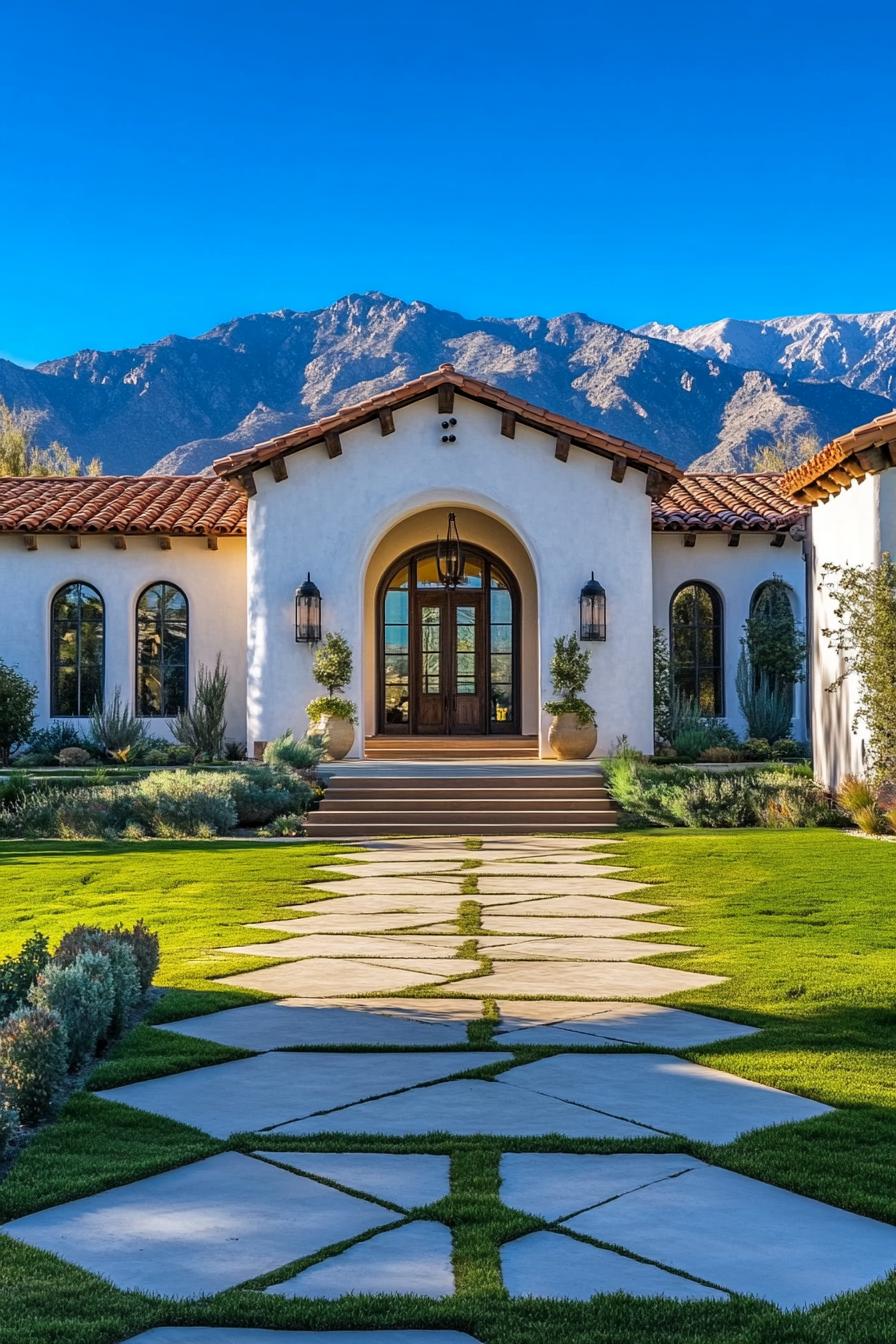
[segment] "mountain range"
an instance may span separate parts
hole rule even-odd
[[[115,351],[86,350],[28,368],[0,359],[0,394],[10,405],[40,411],[39,441],[61,440],[76,456],[101,458],[106,473],[203,472],[216,457],[308,422],[446,363],[522,397],[655,450],[683,466],[705,471],[750,470],[760,450],[771,445],[811,439],[821,443],[892,409],[896,401],[896,311],[854,315],[819,314],[752,321],[728,319],[687,329],[652,322],[632,332],[576,312],[556,317],[469,318],[419,301],[408,302],[376,292],[348,296],[310,313],[285,310],[232,319],[195,338],[171,335],[146,345]]]

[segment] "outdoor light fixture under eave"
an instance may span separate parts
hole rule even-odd
[[[296,632],[296,642],[313,644],[321,640],[321,593],[311,578],[309,570],[307,578],[296,591],[295,598]]]
[[[603,587],[596,579],[592,570],[591,578],[583,587],[580,594],[580,640],[585,641],[606,641],[606,593]]]

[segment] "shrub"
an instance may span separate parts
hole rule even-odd
[[[33,1124],[45,1118],[51,1111],[67,1073],[68,1053],[65,1028],[58,1014],[45,1008],[28,1006],[17,1009],[0,1024],[0,1090],[16,1110],[24,1124]]]
[[[780,575],[773,575],[772,579],[762,584],[754,597],[751,613],[744,625],[743,645],[747,660],[756,673],[789,692],[794,684],[805,678],[806,643],[802,633],[795,621],[788,587]]]
[[[84,748],[84,741],[79,730],[71,722],[63,721],[51,724],[45,728],[32,731],[28,743],[29,754],[34,753],[57,759],[62,751],[70,747]]]
[[[861,805],[853,809],[852,818],[856,825],[864,834],[877,835],[885,834],[888,829],[887,816],[876,802],[869,805]]]
[[[159,964],[160,951],[158,934],[150,930],[141,917],[130,930],[118,924],[110,932],[130,949],[136,965],[142,993],[146,994],[151,986]]]
[[[737,761],[739,753],[732,748],[725,746],[716,746],[705,749],[700,755],[699,759],[704,762],[713,763],[727,763]]]
[[[884,553],[877,567],[823,565],[824,585],[828,590],[834,613],[834,627],[822,632],[838,655],[845,670],[826,690],[835,693],[850,675],[857,681],[854,726],[863,722],[866,729],[872,776],[878,780],[896,777],[896,677],[892,674],[896,661],[896,564],[888,553]]]
[[[141,982],[134,953],[115,931],[88,925],[77,925],[64,936],[54,954],[54,963],[61,966],[72,965],[83,953],[92,952],[105,956],[109,960],[113,991],[112,1017],[109,1026],[110,1034],[118,1034],[128,1015],[141,998]]]
[[[174,744],[167,747],[164,753],[164,758],[162,763],[170,765],[188,765],[193,763],[194,758],[194,754],[191,748],[183,744]]]
[[[116,1004],[116,988],[111,960],[104,952],[85,950],[69,963],[50,962],[30,990],[29,1001],[33,1006],[55,1012],[61,1020],[66,1030],[68,1064],[71,1069],[96,1052],[97,1043],[107,1034],[114,1016]]]
[[[736,676],[736,688],[739,703],[751,737],[764,738],[771,742],[789,736],[792,722],[792,683],[777,680],[764,671],[756,669],[750,660],[744,645],[739,658]]]
[[[231,795],[236,806],[239,822],[243,826],[255,826],[263,824],[282,814],[293,813],[306,808],[312,796],[311,787],[293,771],[271,769],[268,765],[250,766],[233,774],[231,781]]]
[[[271,766],[285,766],[298,771],[310,771],[320,762],[322,751],[319,741],[311,742],[308,738],[296,739],[290,729],[277,738],[268,742],[264,749],[263,758],[265,764]]]
[[[761,761],[768,760],[771,756],[771,749],[768,739],[760,737],[748,737],[743,744],[743,753],[746,760]]]
[[[61,749],[58,755],[58,760],[61,765],[66,766],[81,766],[89,764],[92,758],[90,752],[81,746],[69,746]]]
[[[545,703],[544,711],[553,716],[574,713],[580,725],[585,726],[595,723],[595,711],[582,697],[590,674],[591,656],[589,651],[581,648],[575,634],[568,637],[558,636],[554,642],[554,651],[550,666],[550,674],[553,687],[559,698]]]
[[[110,701],[104,706],[95,704],[90,716],[90,744],[100,754],[119,761],[137,761],[147,748],[148,736],[142,721],[133,715],[129,707],[123,703],[120,688],[116,687]]]
[[[314,654],[312,669],[315,680],[326,689],[327,695],[315,697],[306,707],[309,723],[316,724],[329,717],[344,719],[357,723],[357,710],[353,702],[338,694],[351,681],[353,661],[351,648],[344,636],[337,633],[329,633]]]
[[[133,802],[131,819],[142,825],[149,834],[160,838],[205,837],[227,833],[237,825],[237,812],[231,793],[231,785],[227,775],[211,773],[193,773],[182,771],[164,771],[145,776],[129,789]]]
[[[754,825],[803,826],[833,824],[836,818],[806,767],[785,767],[760,771],[735,771],[720,775],[680,766],[654,767],[623,759],[610,759],[605,767],[608,786],[615,800],[630,814],[659,826],[693,826],[724,827]]]
[[[293,837],[302,835],[304,831],[304,816],[297,813],[286,813],[275,818],[259,833],[269,837]]]
[[[17,1110],[10,1105],[6,1097],[0,1091],[0,1160],[6,1154],[18,1128],[19,1119]]]
[[[210,670],[201,663],[197,668],[193,705],[181,711],[168,726],[177,741],[188,748],[194,760],[218,760],[223,757],[226,722],[224,711],[228,685],[228,672],[222,666],[219,652],[214,668]]]
[[[783,736],[771,745],[771,754],[774,759],[802,758],[805,754],[803,746],[794,739]]]
[[[653,630],[654,719],[655,746],[671,743],[672,733],[672,695],[670,650],[667,636],[664,630],[655,626]]]
[[[867,781],[850,774],[843,777],[838,792],[838,801],[845,811],[851,815],[860,807],[874,807],[877,803],[877,792]]]
[[[4,1017],[25,1003],[30,988],[50,959],[48,938],[40,932],[35,932],[25,942],[17,955],[6,957],[0,964],[0,1018]]]
[[[30,793],[30,785],[27,773],[22,770],[12,770],[6,779],[0,782],[0,808],[7,808],[17,805]]]
[[[233,740],[227,740],[224,745],[224,759],[228,761],[241,761],[247,759],[247,750],[245,742]]]
[[[19,746],[27,743],[32,733],[38,688],[0,657],[0,764],[8,764],[12,752]]]

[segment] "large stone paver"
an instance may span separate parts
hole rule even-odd
[[[643,958],[696,951],[693,945],[667,944],[607,937],[601,938],[520,938],[510,941],[499,936],[494,938],[484,937],[479,939],[480,950],[486,950],[503,960],[538,960],[542,959],[592,961],[632,961]]]
[[[726,1144],[744,1133],[761,1127],[798,1121],[828,1114],[831,1109],[819,1103],[668,1055],[640,1054],[600,1054],[592,1055],[557,1055],[512,1069],[502,1075],[505,1084],[517,1086],[601,1110],[658,1130],[712,1143]]]
[[[581,1211],[656,1182],[677,1176],[699,1164],[697,1160],[681,1154],[632,1153],[605,1155],[591,1155],[560,1153],[514,1153],[502,1155],[500,1166],[500,1198],[505,1205],[551,1222],[569,1218]]]
[[[502,1272],[506,1289],[513,1298],[534,1297],[587,1300],[596,1295],[620,1292],[635,1296],[660,1296],[679,1300],[726,1299],[727,1294],[684,1278],[660,1268],[574,1239],[552,1231],[538,1231],[504,1244],[501,1249]]]
[[[265,1290],[268,1296],[303,1297],[314,1299],[336,1299],[348,1294],[381,1293],[408,1294],[439,1299],[454,1293],[454,1279],[451,1261],[451,1232],[441,1223],[430,1221],[415,1221],[376,1235]]]
[[[326,909],[332,902],[322,902],[316,905],[300,907],[308,911],[308,915],[297,918],[260,922],[246,927],[272,929],[288,933],[307,934],[383,934],[402,929],[421,930],[426,937],[431,932],[442,932],[447,930],[435,927],[443,924],[449,911],[413,913],[397,911],[360,914],[350,912],[334,914]],[[452,923],[448,923],[447,932],[456,933],[456,926]]]
[[[488,909],[482,914],[484,923],[494,916],[506,919],[517,916],[527,918],[531,916],[542,919],[552,916],[621,917],[664,912],[668,907],[586,894],[582,895],[543,895],[522,900],[510,893],[496,893],[484,890],[484,879],[479,882],[480,892],[476,899]]]
[[[404,990],[443,982],[448,972],[437,974],[393,966],[385,966],[376,962],[344,959],[310,958],[306,960],[288,962],[222,977],[217,983],[229,987],[242,987],[287,997],[331,998],[344,996],[347,989],[360,993],[397,993]]]
[[[124,1344],[480,1344],[473,1336],[455,1331],[436,1329],[416,1330],[394,1329],[299,1331],[241,1327],[161,1326],[134,1337]]]
[[[375,1199],[409,1209],[433,1203],[447,1196],[449,1192],[450,1160],[448,1156],[427,1154],[288,1152],[260,1152],[256,1154],[314,1177],[320,1177]]]
[[[453,957],[457,949],[465,940],[459,936],[433,937],[428,943],[417,936],[320,935],[310,932],[301,936],[295,936],[271,942],[242,944],[219,949],[224,952],[255,957],[265,956],[289,959],[304,959],[309,957],[375,959]]]
[[[380,894],[390,896],[400,893],[409,896],[428,894],[436,895],[459,891],[463,878],[461,874],[453,876],[436,877],[414,876],[365,876],[335,881],[316,882],[309,884],[316,891],[339,896],[359,895],[364,896]]]
[[[676,1179],[647,1186],[572,1218],[567,1225],[581,1234],[606,1241],[730,1289],[770,1299],[783,1309],[814,1306],[834,1295],[860,1289],[896,1270],[896,1228],[722,1169],[699,1164]]]
[[[395,1212],[241,1154],[225,1153],[171,1171],[14,1220],[2,1232],[39,1249],[49,1251],[111,1281],[119,1288],[178,1298],[188,1298],[218,1292],[338,1242],[395,1221]]]
[[[721,1040],[734,1039],[756,1033],[756,1028],[661,1005],[632,1003],[592,1004],[589,1014],[578,1013],[571,1019],[556,1018],[549,1023],[534,1025],[515,1015],[524,1025],[510,1026],[515,1008],[509,1004],[496,1038],[509,1045],[522,1044],[582,1046],[590,1036],[598,1042],[648,1045],[671,1049],[684,1049]],[[563,1008],[563,1004],[554,1004],[554,1009]]]
[[[507,1086],[498,1081],[467,1079],[416,1089],[308,1119],[299,1120],[276,1127],[276,1134],[308,1135],[323,1132],[354,1134],[370,1133],[388,1136],[403,1136],[441,1132],[462,1136],[482,1134],[529,1138],[555,1133],[570,1138],[611,1138],[626,1139],[656,1137],[651,1131],[627,1121],[542,1095]]]
[[[270,1053],[133,1084],[97,1093],[102,1098],[159,1114],[222,1138],[239,1131],[258,1131],[302,1117],[506,1060],[507,1052],[442,1052],[325,1053]]]
[[[338,1005],[316,1000],[286,999],[278,1002],[254,1004],[160,1025],[154,1028],[256,1052],[302,1046],[378,1045],[383,1046],[436,1046],[466,1043],[467,1035],[464,1021],[428,1020],[424,1011],[416,1018],[401,1019],[350,1000]]]
[[[625,895],[644,889],[647,884],[609,877],[514,877],[492,876],[484,869],[477,873],[479,892],[484,895],[514,894],[519,897],[544,896],[574,896],[611,898]],[[642,906],[645,913],[664,908],[655,906]]]
[[[395,858],[387,862],[371,862],[369,855],[366,862],[356,861],[362,856],[352,856],[339,863],[321,865],[318,871],[348,877],[385,877],[415,875],[426,877],[442,874],[453,874],[460,873],[465,876],[462,866],[464,859],[459,855],[454,858],[435,859],[428,856],[417,858]]]
[[[697,989],[721,983],[721,977],[638,963],[618,962],[503,961],[495,958],[493,974],[451,983],[452,992],[497,997],[519,995],[539,996],[543,995],[585,997],[595,999],[610,997],[659,997],[682,990]]]
[[[529,938],[533,936],[560,937],[610,937],[649,936],[654,934],[681,931],[679,926],[650,921],[607,916],[569,916],[548,915],[543,917],[534,914],[527,916],[505,914],[506,907],[489,907],[482,910],[482,924],[485,935],[500,935]],[[454,924],[434,923],[426,928],[425,935],[454,932]]]
[[[486,877],[542,878],[554,879],[601,878],[630,871],[630,867],[587,862],[570,862],[566,857],[551,862],[544,860],[535,861],[527,859],[510,862],[486,862],[479,870],[473,870],[475,875]],[[594,859],[612,857],[594,855]]]

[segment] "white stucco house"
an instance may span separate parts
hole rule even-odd
[[[787,583],[797,623],[810,628],[813,666],[794,703],[794,737],[812,738],[825,779],[861,759],[846,700],[836,709],[821,689],[832,668],[821,642],[813,588],[822,559],[854,554],[871,560],[896,539],[896,474],[872,468],[804,467],[795,475],[692,475],[644,449],[535,406],[445,366],[321,421],[218,461],[210,477],[0,478],[0,655],[39,685],[39,721],[85,720],[96,695],[110,696],[117,686],[158,735],[191,691],[198,665],[221,656],[231,675],[227,733],[253,750],[288,727],[305,730],[304,705],[319,691],[310,674],[314,648],[296,638],[296,590],[308,575],[320,592],[323,631],[340,630],[354,649],[354,678],[348,692],[361,713],[354,755],[382,739],[513,739],[549,756],[543,702],[550,697],[549,665],[555,636],[578,631],[580,590],[593,574],[606,592],[606,637],[594,643],[588,698],[598,713],[600,754],[622,735],[643,751],[653,750],[653,626],[670,633],[677,686],[743,732],[734,683],[742,629],[757,591],[776,574]],[[465,555],[464,581],[453,591],[438,581],[436,547],[452,513]],[[863,430],[859,453],[896,441],[892,425]]]

